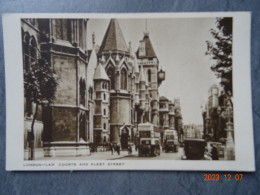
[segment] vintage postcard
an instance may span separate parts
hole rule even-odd
[[[255,171],[252,117],[250,67],[250,13],[242,12],[227,12],[223,13],[104,14],[3,14],[3,23],[5,56],[7,117],[6,140],[6,170],[198,170]]]

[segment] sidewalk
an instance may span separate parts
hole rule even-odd
[[[120,155],[114,152],[112,156],[111,151],[100,152],[96,152],[89,154],[91,155],[83,156],[71,156],[53,157],[47,157],[36,159],[36,161],[39,160],[115,160],[130,156],[132,156],[138,153],[137,151],[133,150],[132,154],[128,154],[128,151],[120,151]]]
[[[115,152],[112,156],[111,154],[111,150],[109,153],[110,153],[110,158],[106,160],[115,160],[130,156],[134,156],[134,155],[139,153],[136,151],[132,151],[131,155],[130,153],[129,155],[128,151],[120,151],[120,155],[119,155],[116,153]]]

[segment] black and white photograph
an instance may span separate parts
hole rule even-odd
[[[245,44],[245,51],[236,43],[244,39],[250,41],[250,34],[236,34],[246,20],[242,21],[240,26],[235,14],[181,15],[175,17],[171,15],[138,15],[133,17],[121,14],[98,17],[92,15],[72,16],[63,13],[61,16],[32,14],[16,17],[17,40],[21,42],[16,43],[18,63],[12,67],[19,67],[19,92],[16,96],[20,103],[17,112],[22,118],[23,125],[19,129],[19,134],[12,136],[18,129],[7,135],[7,144],[19,144],[20,169],[51,169],[80,169],[84,170],[101,169],[181,170],[184,164],[183,170],[205,170],[212,166],[212,170],[253,169],[254,161],[239,169],[240,158],[245,158],[245,153],[249,154],[249,162],[253,153],[253,148],[249,142],[248,147],[243,143],[252,140],[252,128],[251,107],[241,113],[242,105],[247,102],[251,106],[251,94],[243,90],[241,83],[247,79],[250,86],[249,74],[250,60],[247,65],[237,58],[249,59],[249,50]],[[246,130],[239,124],[244,116],[245,123]],[[240,75],[245,70],[246,77]],[[248,99],[242,99],[241,93]]]

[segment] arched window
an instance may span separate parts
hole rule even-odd
[[[71,40],[71,27],[70,20],[68,19],[56,19],[55,22],[56,38],[59,39],[69,41]]]
[[[34,37],[33,36],[30,42],[30,48],[29,46],[30,54],[30,62],[31,64],[35,62],[36,62],[37,56],[37,48],[36,41]]]
[[[79,20],[79,44],[82,49],[83,47],[83,35],[84,37],[83,32],[83,21],[81,20]]]
[[[149,68],[148,73],[148,82],[151,82],[151,70]]]
[[[26,71],[28,71],[30,67],[30,59],[29,61],[30,57],[29,48],[30,35],[27,33],[24,34],[23,42],[23,46],[24,62],[24,67]]]
[[[85,80],[81,78],[79,83],[80,87],[80,105],[81,103],[84,107],[85,105],[85,97],[86,87]]]
[[[160,126],[164,126],[164,115],[160,115]]]
[[[106,123],[103,124],[103,129],[107,130],[106,129]]]
[[[125,69],[122,69],[121,72],[121,89],[126,90],[127,90],[127,73]]]
[[[115,73],[113,68],[111,67],[110,67],[107,72],[107,74],[110,80],[110,89],[115,89]]]
[[[103,99],[106,100],[106,94],[103,94]]]
[[[103,112],[104,115],[106,115],[106,109],[104,109]]]
[[[92,100],[93,98],[93,88],[91,86],[89,89],[89,99]]]
[[[86,141],[86,136],[85,129],[86,125],[85,124],[86,120],[85,122],[86,119],[85,114],[81,114],[80,117],[80,133],[79,137]]]
[[[26,32],[23,37],[23,50],[24,66],[24,70],[26,71],[30,71],[30,67],[32,66],[32,63],[36,62],[37,58],[37,46],[35,38],[32,36],[27,32]],[[25,111],[26,115],[30,117],[32,114],[32,101],[30,97],[25,97],[26,99]]]

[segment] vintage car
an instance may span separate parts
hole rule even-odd
[[[160,155],[160,143],[158,138],[143,138],[140,140],[139,151],[139,156],[155,156]]]
[[[200,160],[204,159],[204,156],[206,143],[204,139],[185,139],[184,142],[184,150],[186,158],[186,159],[193,160]]]

